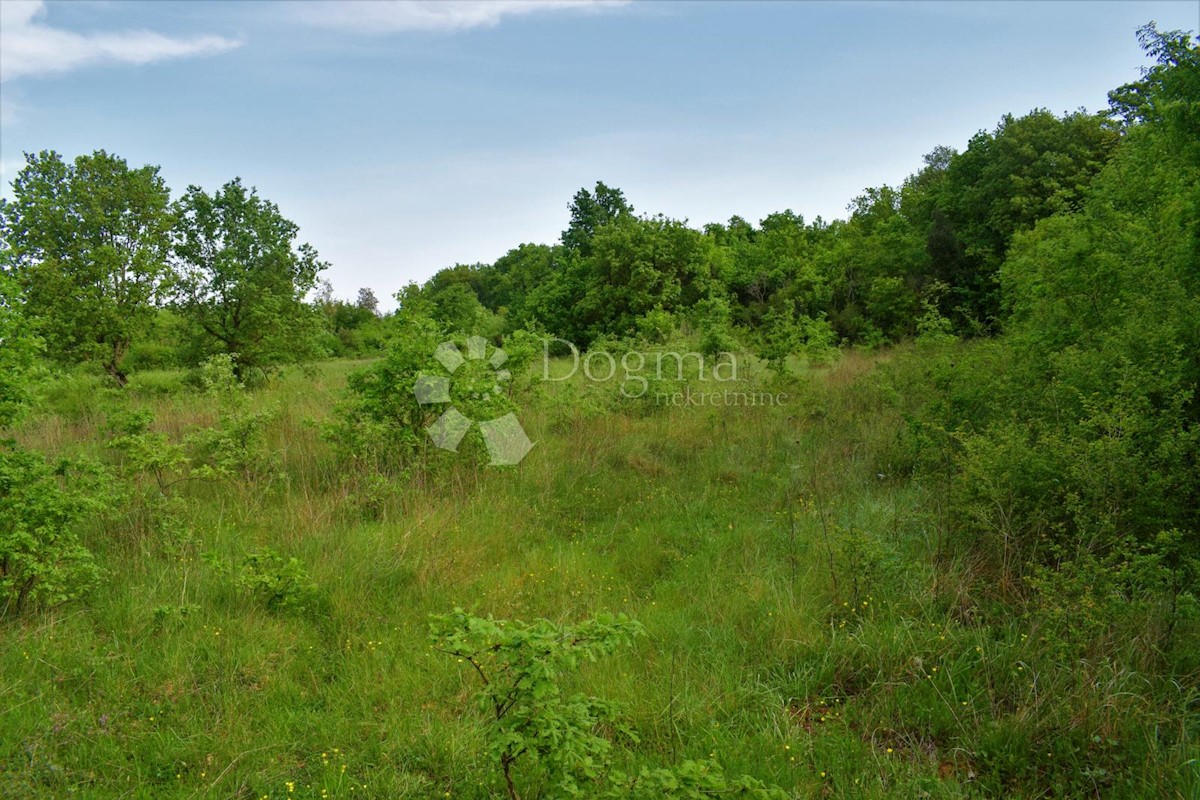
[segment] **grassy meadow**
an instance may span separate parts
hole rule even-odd
[[[4,622],[0,647],[0,793],[5,798],[479,798],[501,796],[504,787],[485,745],[486,718],[474,707],[475,675],[429,643],[429,616],[461,607],[482,617],[575,622],[601,611],[624,612],[646,627],[637,644],[565,678],[572,686],[619,703],[640,741],[619,743],[616,761],[627,769],[705,759],[805,798],[1073,796],[1196,797],[1194,691],[1161,678],[1138,654],[1074,665],[1057,659],[1035,625],[1018,616],[976,617],[966,588],[971,565],[943,558],[940,489],[906,475],[895,444],[906,422],[879,375],[912,348],[872,354],[849,351],[831,368],[799,367],[792,378],[774,378],[747,356],[740,385],[788,394],[780,406],[672,408],[619,396],[617,383],[519,381],[520,420],[537,446],[517,468],[490,467],[435,451],[406,476],[355,478],[319,434],[356,362],[332,361],[285,374],[248,398],[256,409],[274,408],[267,448],[280,459],[271,480],[190,480],[169,489],[179,524],[165,535],[127,509],[92,521],[84,542],[96,553],[105,578],[87,600]],[[174,440],[218,417],[214,399],[186,388],[181,372],[144,372],[121,393],[88,376],[62,377],[44,387],[35,413],[17,431],[18,440],[51,456],[113,457],[104,445],[106,420],[117,408],[153,411],[153,428]],[[318,588],[321,604],[304,614],[271,608],[237,587],[220,567],[264,546],[299,561]],[[522,798],[545,796],[535,768],[516,771]]]

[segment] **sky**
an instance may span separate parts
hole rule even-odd
[[[939,144],[963,149],[974,132],[993,128],[1003,114],[1105,108],[1107,91],[1136,78],[1145,61],[1135,38],[1136,27],[1154,19],[1161,29],[1200,30],[1200,2],[785,2],[566,0],[188,2],[0,0],[0,175],[6,195],[26,152],[53,149],[70,158],[104,148],[136,165],[157,164],[176,197],[192,183],[211,191],[238,175],[279,207],[327,262],[336,296],[351,298],[364,286],[385,300],[405,284],[457,263],[490,262],[521,242],[554,242],[566,226],[571,196],[599,180],[622,189],[638,212],[666,214],[698,226],[739,215],[753,222],[788,207],[810,219],[844,217],[847,204],[866,187],[900,183]]]

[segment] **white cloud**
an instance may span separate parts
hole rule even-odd
[[[0,82],[7,82],[20,77],[68,71],[87,64],[109,62],[143,64],[164,59],[217,53],[238,46],[239,42],[219,36],[205,35],[177,39],[147,30],[136,30],[111,33],[80,33],[52,27],[44,21],[46,8],[44,0],[0,0]]]
[[[403,31],[452,31],[495,26],[505,17],[552,11],[581,11],[590,12],[625,5],[630,0],[323,0],[304,6],[304,19],[313,24],[372,33],[389,33]]]

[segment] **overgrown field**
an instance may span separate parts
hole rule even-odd
[[[1197,768],[1194,622],[1184,617],[1165,639],[1147,621],[1169,619],[1158,606],[1125,617],[1088,603],[1057,611],[1096,620],[1086,631],[1101,647],[1082,648],[1050,607],[1015,603],[950,535],[955,488],[923,468],[908,389],[921,364],[956,358],[974,346],[949,344],[866,355],[847,351],[838,363],[780,378],[743,359],[745,387],[787,393],[781,405],[670,408],[621,396],[616,383],[517,381],[519,418],[537,445],[518,467],[491,467],[430,448],[406,471],[354,470],[320,433],[356,363],[329,361],[236,398],[187,386],[184,373],[138,373],[122,391],[80,374],[49,383],[16,433],[19,443],[55,458],[89,456],[123,475],[121,502],[90,519],[83,543],[95,553],[104,579],[85,601],[20,615],[0,627],[0,796],[7,798],[484,798],[504,795],[505,779],[488,745],[490,717],[473,702],[480,682],[470,665],[433,647],[429,620],[459,607],[478,617],[577,624],[602,612],[624,613],[645,627],[630,645],[558,676],[565,687],[616,702],[627,734],[608,729],[614,763],[627,773],[693,762],[781,787],[790,797],[1196,797]],[[184,474],[166,456],[190,435],[193,449],[213,444],[195,430],[232,430],[249,418],[262,420],[262,442],[241,442],[253,457]],[[520,797],[549,797],[541,766],[524,758],[512,770]],[[151,411],[148,428],[128,421]]]
[[[175,198],[154,164],[137,167],[103,150],[69,159],[52,150],[29,153],[0,206],[0,800],[56,798],[505,798],[509,800],[785,800],[789,798],[1200,798],[1200,79],[1196,36],[1149,24],[1136,32],[1149,62],[1137,80],[1112,90],[1105,113],[1007,115],[960,151],[939,146],[902,185],[869,187],[832,223],[787,211],[698,228],[662,215],[637,214],[620,189],[599,182],[576,193],[558,242],[517,246],[491,264],[458,264],[397,292],[387,314],[369,287],[345,303],[319,277],[326,266],[276,205],[236,178],[212,193],[194,185]]]

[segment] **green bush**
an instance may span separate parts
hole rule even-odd
[[[209,428],[197,428],[188,433],[186,440],[192,471],[196,476],[211,479],[238,477],[247,485],[255,483],[268,484],[281,475],[280,455],[269,448],[267,429],[279,413],[274,407],[256,411],[236,403],[222,411],[216,426]]]
[[[517,765],[527,764],[540,770],[540,783],[549,788],[551,797],[664,798],[691,800],[732,796],[749,800],[783,800],[785,793],[748,777],[728,778],[716,763],[687,761],[675,768],[643,769],[632,777],[613,768],[613,736],[635,743],[639,737],[620,719],[616,705],[590,695],[566,693],[563,685],[580,666],[630,645],[645,632],[640,624],[624,615],[600,615],[570,627],[543,620],[530,623],[474,617],[457,608],[452,614],[431,617],[431,634],[435,649],[471,666],[482,684],[475,695],[480,708],[489,718],[487,732],[491,753],[499,766],[509,798],[519,799],[518,786],[529,781],[518,780]]]
[[[803,351],[809,363],[815,365],[829,365],[838,360],[840,354],[837,345],[837,335],[833,328],[823,316],[816,318],[802,316],[799,322],[800,332],[803,342]]]
[[[80,597],[98,583],[100,572],[91,553],[79,540],[79,528],[83,520],[104,510],[103,473],[96,465],[64,461],[53,468],[43,457],[22,448],[12,441],[0,437],[0,618],[34,606],[51,607]],[[10,280],[0,272],[0,436],[23,413],[30,398],[29,381],[37,369],[35,359],[40,345],[21,312],[20,298]]]
[[[52,607],[80,597],[96,585],[101,574],[91,552],[79,541],[79,528],[85,519],[107,508],[101,489],[102,476],[94,467],[65,463],[53,469],[42,457],[0,442],[0,617],[30,607]]]
[[[0,351],[0,430],[12,424],[23,411],[30,399],[30,379],[36,370],[36,358],[42,346],[22,312],[21,297],[14,282],[0,271]]]
[[[413,390],[419,377],[440,368],[433,357],[442,338],[441,328],[427,317],[415,316],[403,321],[382,359],[349,375],[346,394],[335,410],[334,420],[322,428],[323,436],[334,445],[342,461],[366,470],[403,468],[411,462],[426,441],[424,427],[437,417],[431,415],[431,410],[418,403]]]
[[[701,331],[700,352],[707,356],[714,357],[723,352],[734,352],[738,347],[733,334],[732,323],[732,314],[729,301],[722,297],[709,297],[696,304],[696,316],[698,325]]]
[[[269,611],[284,613],[309,614],[327,611],[327,600],[300,560],[294,557],[286,558],[271,548],[264,548],[244,555],[236,566],[211,553],[205,555],[206,562],[219,574],[231,580],[235,588],[244,595],[253,599]]]
[[[393,473],[410,469],[419,461],[422,466],[429,466],[437,452],[427,430],[450,408],[475,423],[497,419],[517,410],[513,396],[515,388],[526,387],[528,365],[536,353],[539,338],[524,329],[511,332],[504,340],[502,363],[491,363],[499,350],[480,337],[449,336],[433,321],[417,314],[407,318],[397,332],[383,358],[349,376],[347,391],[332,420],[323,427],[323,436],[335,446],[341,460],[359,470],[381,469]],[[475,463],[489,458],[479,426],[472,424],[455,451]],[[419,381],[448,381],[448,400],[441,398],[422,404],[415,393]],[[457,350],[464,359],[452,373],[435,357],[443,345]],[[470,342],[482,343],[483,358],[470,357]]]
[[[633,733],[617,719],[615,706],[603,700],[581,694],[565,695],[560,680],[581,665],[629,644],[643,632],[640,625],[624,616],[600,616],[568,628],[543,620],[529,624],[469,616],[459,608],[450,614],[431,617],[431,635],[436,649],[472,666],[482,684],[476,695],[479,706],[491,719],[488,729],[490,751],[500,767],[509,796],[517,799],[516,768],[523,760],[540,766],[546,783],[560,796],[577,796],[587,784],[602,777],[610,759],[611,742],[599,732],[602,724],[628,737]]]
[[[658,344],[665,343],[675,331],[676,323],[674,315],[660,306],[656,307],[637,318],[635,322],[638,337],[649,343]]]

